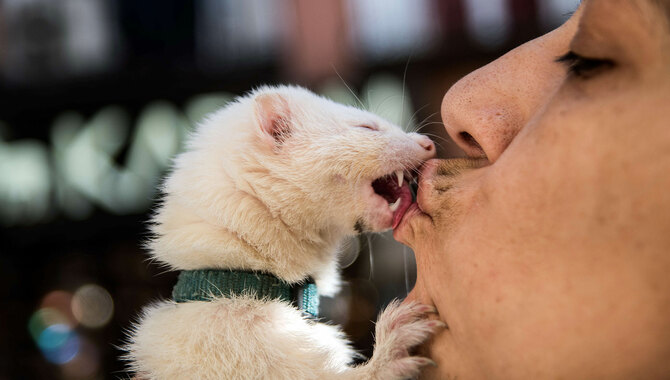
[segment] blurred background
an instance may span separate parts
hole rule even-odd
[[[348,0],[1,0],[0,5],[0,302],[0,379],[108,379],[129,377],[119,357],[125,331],[146,303],[169,296],[176,277],[149,263],[141,244],[147,235],[145,225],[156,195],[155,188],[195,122],[236,96],[261,84],[296,83],[344,103],[359,104],[407,128],[419,129],[435,138],[441,156],[457,154],[439,122],[439,105],[444,92],[459,78],[510,49],[559,25],[576,7],[579,0]],[[395,297],[404,297],[415,281],[414,254],[393,241],[389,233],[352,239],[341,254],[345,286],[339,297],[321,300],[323,317],[341,325],[360,351],[369,355],[372,339],[371,333],[378,310]]]

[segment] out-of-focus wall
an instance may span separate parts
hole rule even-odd
[[[434,138],[441,156],[458,154],[439,121],[439,107],[442,95],[457,79],[516,45],[558,26],[577,5],[578,0],[327,0],[191,0],[3,0],[0,7],[0,257],[0,378],[79,379],[123,378],[125,374],[117,347],[123,343],[123,333],[148,301],[168,297],[176,276],[148,262],[141,245],[146,236],[145,224],[156,196],[156,188],[194,123],[229,100],[261,84],[297,83],[341,102],[370,109],[408,129],[418,129]],[[395,242],[389,233],[352,239],[341,260],[346,285],[339,296],[321,301],[323,316],[342,325],[361,352],[370,354],[372,322],[380,308],[395,297],[404,297],[416,278],[412,252]]]

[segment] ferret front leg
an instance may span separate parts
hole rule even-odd
[[[342,377],[342,379],[379,380],[401,380],[418,377],[421,367],[435,363],[428,358],[410,355],[410,349],[422,343],[438,328],[442,328],[446,325],[438,320],[430,320],[426,318],[426,314],[435,311],[432,307],[416,303],[408,303],[402,304],[396,300],[391,303],[380,315],[376,324],[375,333],[375,347],[372,358],[364,364],[353,368]]]

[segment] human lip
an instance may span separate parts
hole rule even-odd
[[[399,221],[398,227],[407,222],[406,221],[418,215],[423,215],[432,218],[433,208],[437,206],[436,199],[443,205],[445,200],[455,196],[450,190],[459,185],[462,180],[461,175],[467,172],[484,167],[489,163],[486,159],[476,158],[458,158],[454,159],[432,159],[424,163],[419,170],[417,179],[418,187],[416,200]],[[435,195],[436,192],[441,195]]]
[[[432,186],[432,179],[436,174],[436,170],[441,160],[435,159],[426,162],[421,168],[417,179],[417,183],[418,187],[417,190],[416,203],[419,209],[425,214],[425,207],[423,207],[425,202],[425,198],[424,194],[429,191]]]
[[[406,221],[410,219],[417,214],[422,214],[423,212],[420,208],[418,204],[419,203],[413,202],[406,210],[402,216],[400,218],[398,222],[394,227],[394,230],[401,228],[403,224],[407,223]]]
[[[417,190],[416,201],[412,202],[404,211],[402,214],[397,217],[397,222],[394,223],[393,229],[395,230],[400,229],[403,224],[408,223],[405,221],[409,220],[417,215],[426,214],[421,206],[422,193],[426,187],[426,179],[431,177],[435,171],[435,167],[438,160],[433,159],[426,162],[419,168],[418,173],[419,173],[416,179],[418,186]]]

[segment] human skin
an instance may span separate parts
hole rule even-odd
[[[435,306],[438,318],[449,325],[420,350],[438,364],[425,370],[420,379],[652,379],[670,378],[670,32],[664,7],[670,7],[667,0],[585,0],[570,20],[553,32],[529,42],[462,79],[449,90],[443,100],[442,117],[448,132],[470,159],[429,161],[422,169],[417,200],[394,233],[394,237],[414,250],[417,262],[417,283],[407,299]],[[570,51],[597,61],[586,66],[578,62],[573,73],[555,59]]]

